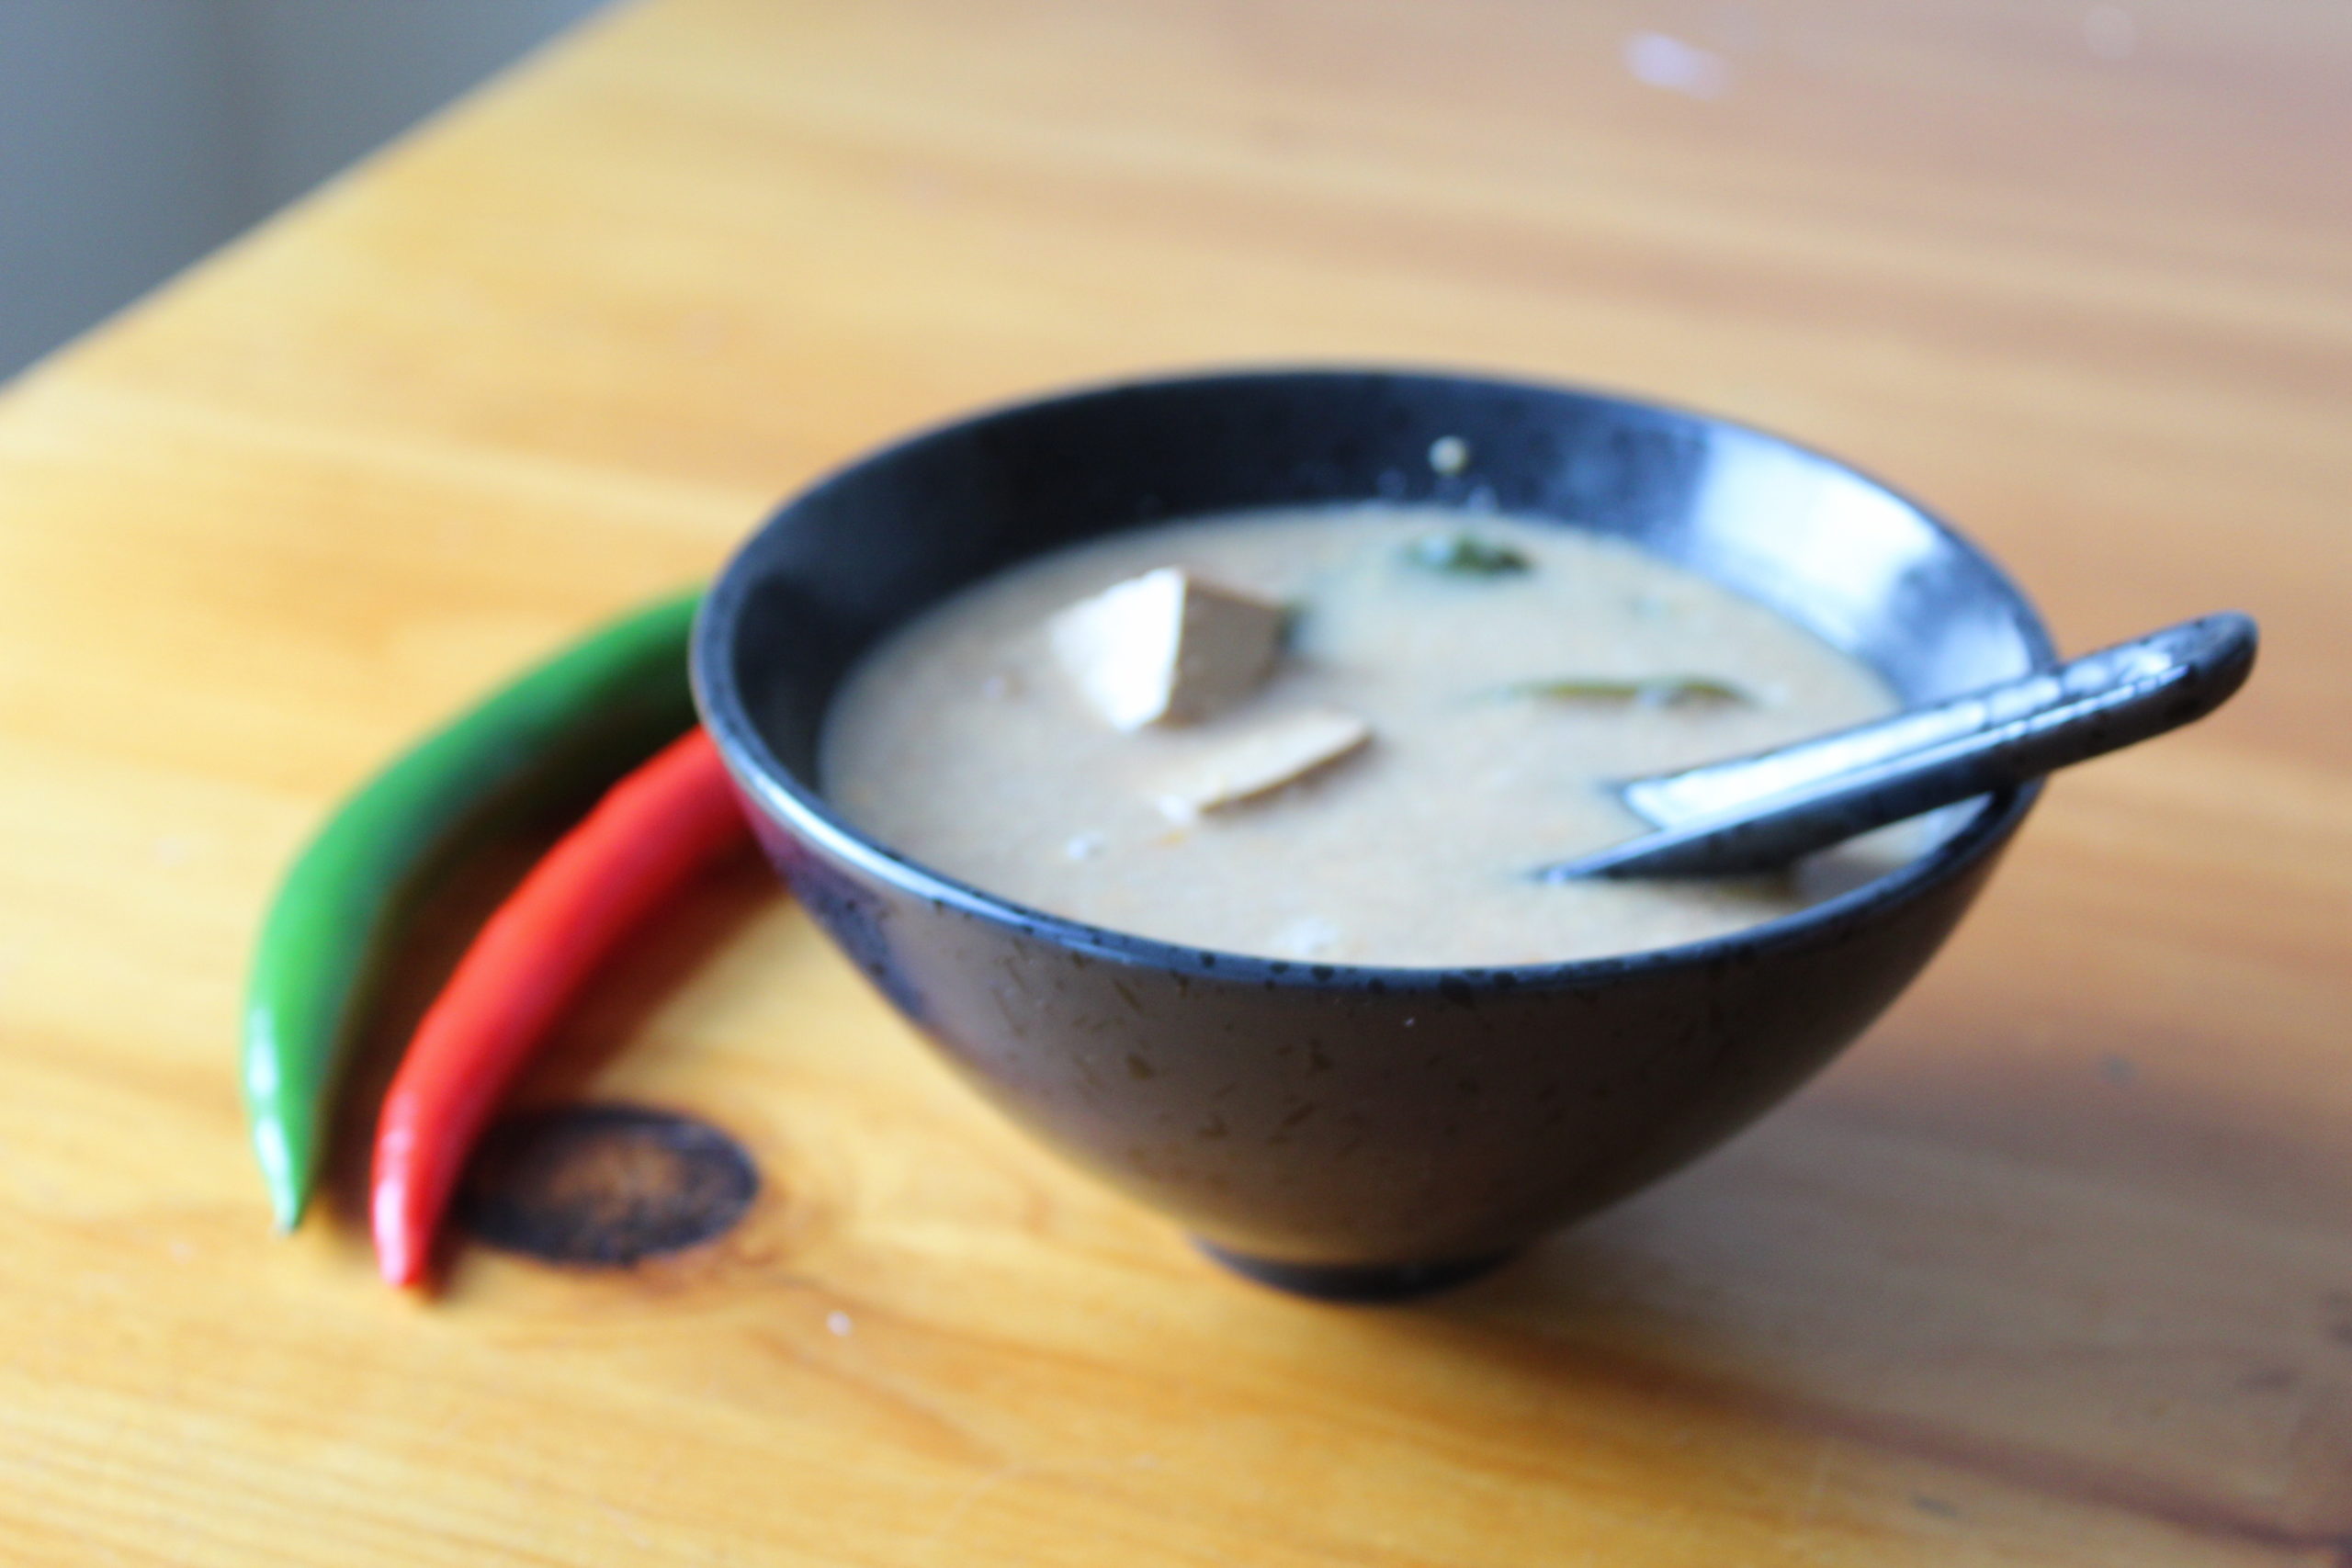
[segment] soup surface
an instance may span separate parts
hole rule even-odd
[[[1895,702],[1874,673],[1770,610],[1620,542],[1570,528],[1455,511],[1382,505],[1254,512],[1120,533],[1025,563],[962,592],[895,634],[854,669],[829,713],[820,761],[827,795],[854,824],[907,857],[1012,901],[1102,927],[1223,951],[1327,963],[1440,967],[1539,963],[1660,948],[1729,931],[1797,909],[1887,868],[1902,852],[1883,840],[1814,858],[1789,874],[1732,881],[1532,882],[1529,870],[1644,831],[1609,783],[1757,750],[1891,712]],[[1283,649],[1262,684],[1204,719],[1123,729],[1105,720],[1051,627],[1076,602],[1169,566],[1288,609]],[[1204,807],[1199,780],[1285,726],[1322,736],[1349,724],[1369,733],[1279,788]]]

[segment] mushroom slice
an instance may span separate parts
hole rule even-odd
[[[1193,762],[1165,783],[1155,797],[1163,813],[1180,821],[1254,801],[1357,752],[1372,739],[1372,727],[1360,717],[1338,709],[1319,708],[1290,712],[1238,729],[1213,753]]]
[[[1122,581],[1057,613],[1047,625],[1054,654],[1092,706],[1120,730],[1199,722],[1252,694],[1273,671],[1286,619],[1283,606],[1203,581],[1180,568],[1168,567]]]

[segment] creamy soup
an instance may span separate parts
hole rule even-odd
[[[1030,561],[960,592],[892,636],[854,669],[829,715],[821,758],[824,789],[840,812],[899,853],[1012,901],[1113,930],[1224,951],[1326,963],[1450,966],[1538,963],[1652,949],[1717,935],[1795,910],[1888,865],[1886,845],[1836,852],[1779,876],[1734,880],[1533,882],[1531,869],[1645,830],[1609,788],[1611,782],[1760,749],[1893,711],[1893,695],[1871,671],[1765,607],[1622,543],[1579,530],[1453,511],[1379,505],[1257,512],[1121,533]]]

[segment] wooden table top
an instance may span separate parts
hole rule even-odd
[[[2050,5],[1452,0],[660,0],[606,19],[18,381],[0,400],[0,1529],[15,1561],[203,1563],[535,1562],[1489,1564],[2352,1563],[2352,12],[2308,0]],[[280,1240],[246,1152],[232,1066],[243,962],[273,878],[331,800],[420,728],[614,607],[709,571],[779,494],[870,444],[988,399],[1168,367],[1329,359],[1458,364],[1611,386],[1740,416],[1843,454],[1955,516],[2016,570],[2074,649],[2226,605],[2264,619],[2265,664],[2222,716],[2057,783],[1963,931],[1890,1016],[1805,1092],[1707,1161],[1467,1290],[1405,1310],[1294,1302],[1219,1273],[1156,1217],[1066,1171],[974,1103],[752,868],[720,882],[598,989],[539,1089],[688,1108],[736,1134],[767,1179],[748,1223],[717,1246],[628,1273],[563,1272],[469,1245],[429,1301],[374,1281],[346,1168],[322,1213]]]

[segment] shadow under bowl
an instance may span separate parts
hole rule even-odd
[[[1099,929],[1009,903],[904,858],[837,816],[819,790],[819,740],[829,701],[856,659],[943,596],[1018,561],[1109,531],[1243,508],[1386,501],[1491,511],[1612,534],[1763,603],[1877,669],[1907,704],[1951,695],[2052,661],[2035,610],[1982,553],[1912,502],[1827,457],[1719,419],[1574,389],[1455,376],[1370,370],[1273,370],[1109,386],[985,413],[920,434],[835,472],[782,507],[731,560],[708,597],[692,654],[696,697],[770,854],[805,907],[898,1010],[989,1100],[1053,1148],[1186,1226],[1220,1260],[1286,1290],[1351,1299],[1391,1298],[1448,1284],[1690,1161],[1784,1097],[1867,1027],[1933,954],[1982,886],[2038,790],[2012,790],[1943,815],[1933,848],[1896,870],[1809,909],[1722,938],[1624,956],[1548,964],[1447,969],[1317,964],[1206,951]],[[1432,465],[1431,445],[1450,436],[1467,461]]]

